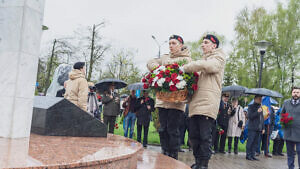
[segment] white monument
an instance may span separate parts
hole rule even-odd
[[[11,138],[25,138],[30,136],[30,131],[33,106],[33,100],[36,81],[39,51],[42,31],[42,25],[45,1],[43,0],[0,0],[0,77],[1,81],[0,86],[0,137]]]

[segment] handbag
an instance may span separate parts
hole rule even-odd
[[[275,130],[273,131],[272,132],[270,138],[273,140],[275,140],[277,137],[279,130]]]
[[[240,106],[238,109],[238,113],[237,111],[238,115],[238,127],[241,128],[242,128],[243,124],[243,121],[239,119],[239,114]]]

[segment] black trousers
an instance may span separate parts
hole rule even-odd
[[[238,152],[238,149],[239,137],[228,137],[228,152],[231,152],[232,142],[232,138],[234,138],[234,152]]]
[[[180,120],[180,116],[183,112],[183,111],[175,109],[171,109],[159,108],[159,120],[160,124],[159,133],[161,146],[163,151],[170,153],[168,154],[177,153],[179,150],[179,146],[180,146],[179,142],[180,134],[179,130]]]
[[[276,154],[281,154],[284,146],[284,140],[282,139],[275,139],[273,142],[273,152],[271,153]]]
[[[144,129],[143,138],[143,146],[147,146],[148,140],[148,136],[149,124],[147,125],[143,125],[137,124],[137,141],[141,143],[141,140],[142,128]]]
[[[218,150],[218,143],[217,136],[218,134],[217,127],[216,123],[214,123],[212,129],[212,145],[215,152],[219,151]]]
[[[253,157],[255,156],[255,152],[257,148],[258,144],[259,134],[262,132],[258,131],[248,130],[248,138],[246,146],[246,156],[249,157]]]
[[[184,117],[184,114],[181,115],[181,120],[183,120],[179,123],[181,123],[180,126],[179,131],[180,129],[180,145],[185,145],[184,139],[185,137],[185,133],[189,131],[189,127],[188,129],[189,123],[189,119]],[[187,145],[189,145],[189,139],[187,142]]]
[[[222,126],[220,127],[224,130],[224,134],[223,134],[220,136],[217,130],[217,133],[216,138],[215,142],[216,142],[218,148],[218,144],[219,146],[219,150],[217,149],[214,150],[217,151],[224,152],[225,148],[226,139],[227,135],[227,129],[229,128],[225,127],[222,127]]]
[[[209,160],[211,156],[212,150],[211,151],[212,137],[212,128],[214,124],[215,120],[209,117],[200,115],[195,115],[190,118],[189,134],[191,143],[192,144],[193,154],[196,160]]]
[[[108,132],[113,134],[114,132],[115,123],[116,119],[116,116],[110,116],[104,115],[104,124],[106,124],[108,129]]]

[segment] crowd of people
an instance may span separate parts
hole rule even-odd
[[[144,130],[143,142],[143,146],[147,148],[148,132],[151,118],[151,114],[157,107],[160,126],[158,130],[161,144],[162,153],[175,159],[178,159],[178,152],[181,151],[180,147],[184,142],[185,133],[188,131],[188,144],[193,151],[195,162],[191,167],[193,169],[207,169],[209,161],[212,155],[216,153],[225,153],[226,138],[228,141],[228,153],[232,152],[232,141],[234,154],[238,154],[238,147],[240,140],[243,142],[247,139],[246,151],[246,159],[252,161],[256,160],[262,149],[266,157],[272,157],[269,150],[270,137],[273,137],[273,155],[283,155],[282,151],[285,139],[287,148],[288,164],[289,168],[294,168],[295,145],[298,153],[298,162],[300,162],[300,123],[298,119],[300,120],[300,106],[299,102],[300,94],[299,86],[292,89],[292,98],[284,102],[283,107],[276,112],[273,108],[267,121],[263,115],[262,100],[262,95],[257,94],[254,98],[254,103],[244,108],[239,104],[238,99],[233,97],[230,101],[230,93],[222,93],[222,82],[224,73],[225,61],[225,54],[219,46],[219,41],[216,36],[209,34],[203,37],[201,46],[203,53],[203,58],[192,62],[189,50],[184,44],[183,38],[177,35],[172,35],[169,39],[169,45],[170,53],[148,61],[147,66],[150,71],[154,68],[160,65],[167,65],[184,60],[188,62],[179,69],[187,73],[199,72],[198,88],[193,95],[188,104],[181,102],[174,103],[163,101],[157,98],[155,101],[150,97],[147,90],[143,90],[143,95],[139,98],[136,97],[136,92],[132,90],[130,96],[127,97],[121,105],[122,111],[120,111],[120,98],[119,94],[115,92],[113,82],[104,91],[102,96],[93,95],[95,89],[89,88],[89,84],[85,78],[85,66],[84,62],[75,63],[72,70],[69,75],[69,80],[65,82],[65,94],[58,93],[82,109],[94,115],[100,119],[101,106],[103,105],[103,121],[108,127],[108,133],[114,133],[116,118],[121,112],[124,117],[124,137],[133,138],[135,123],[137,124],[137,140],[142,143],[142,130]],[[294,119],[292,126],[284,128],[280,125],[280,114],[288,112]],[[97,102],[101,97],[101,103],[100,108]]]

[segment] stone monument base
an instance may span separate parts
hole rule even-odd
[[[163,155],[159,153],[147,150],[144,150],[141,144],[133,140],[124,137],[111,134],[107,134],[107,138],[99,137],[77,137],[55,136],[44,136],[35,134],[31,134],[30,139],[10,139],[0,138],[0,168],[23,168],[38,169],[45,168],[49,169],[68,168],[85,168],[92,169],[90,168],[105,169],[164,169],[169,167],[173,168],[188,169],[189,167],[183,163]]]

